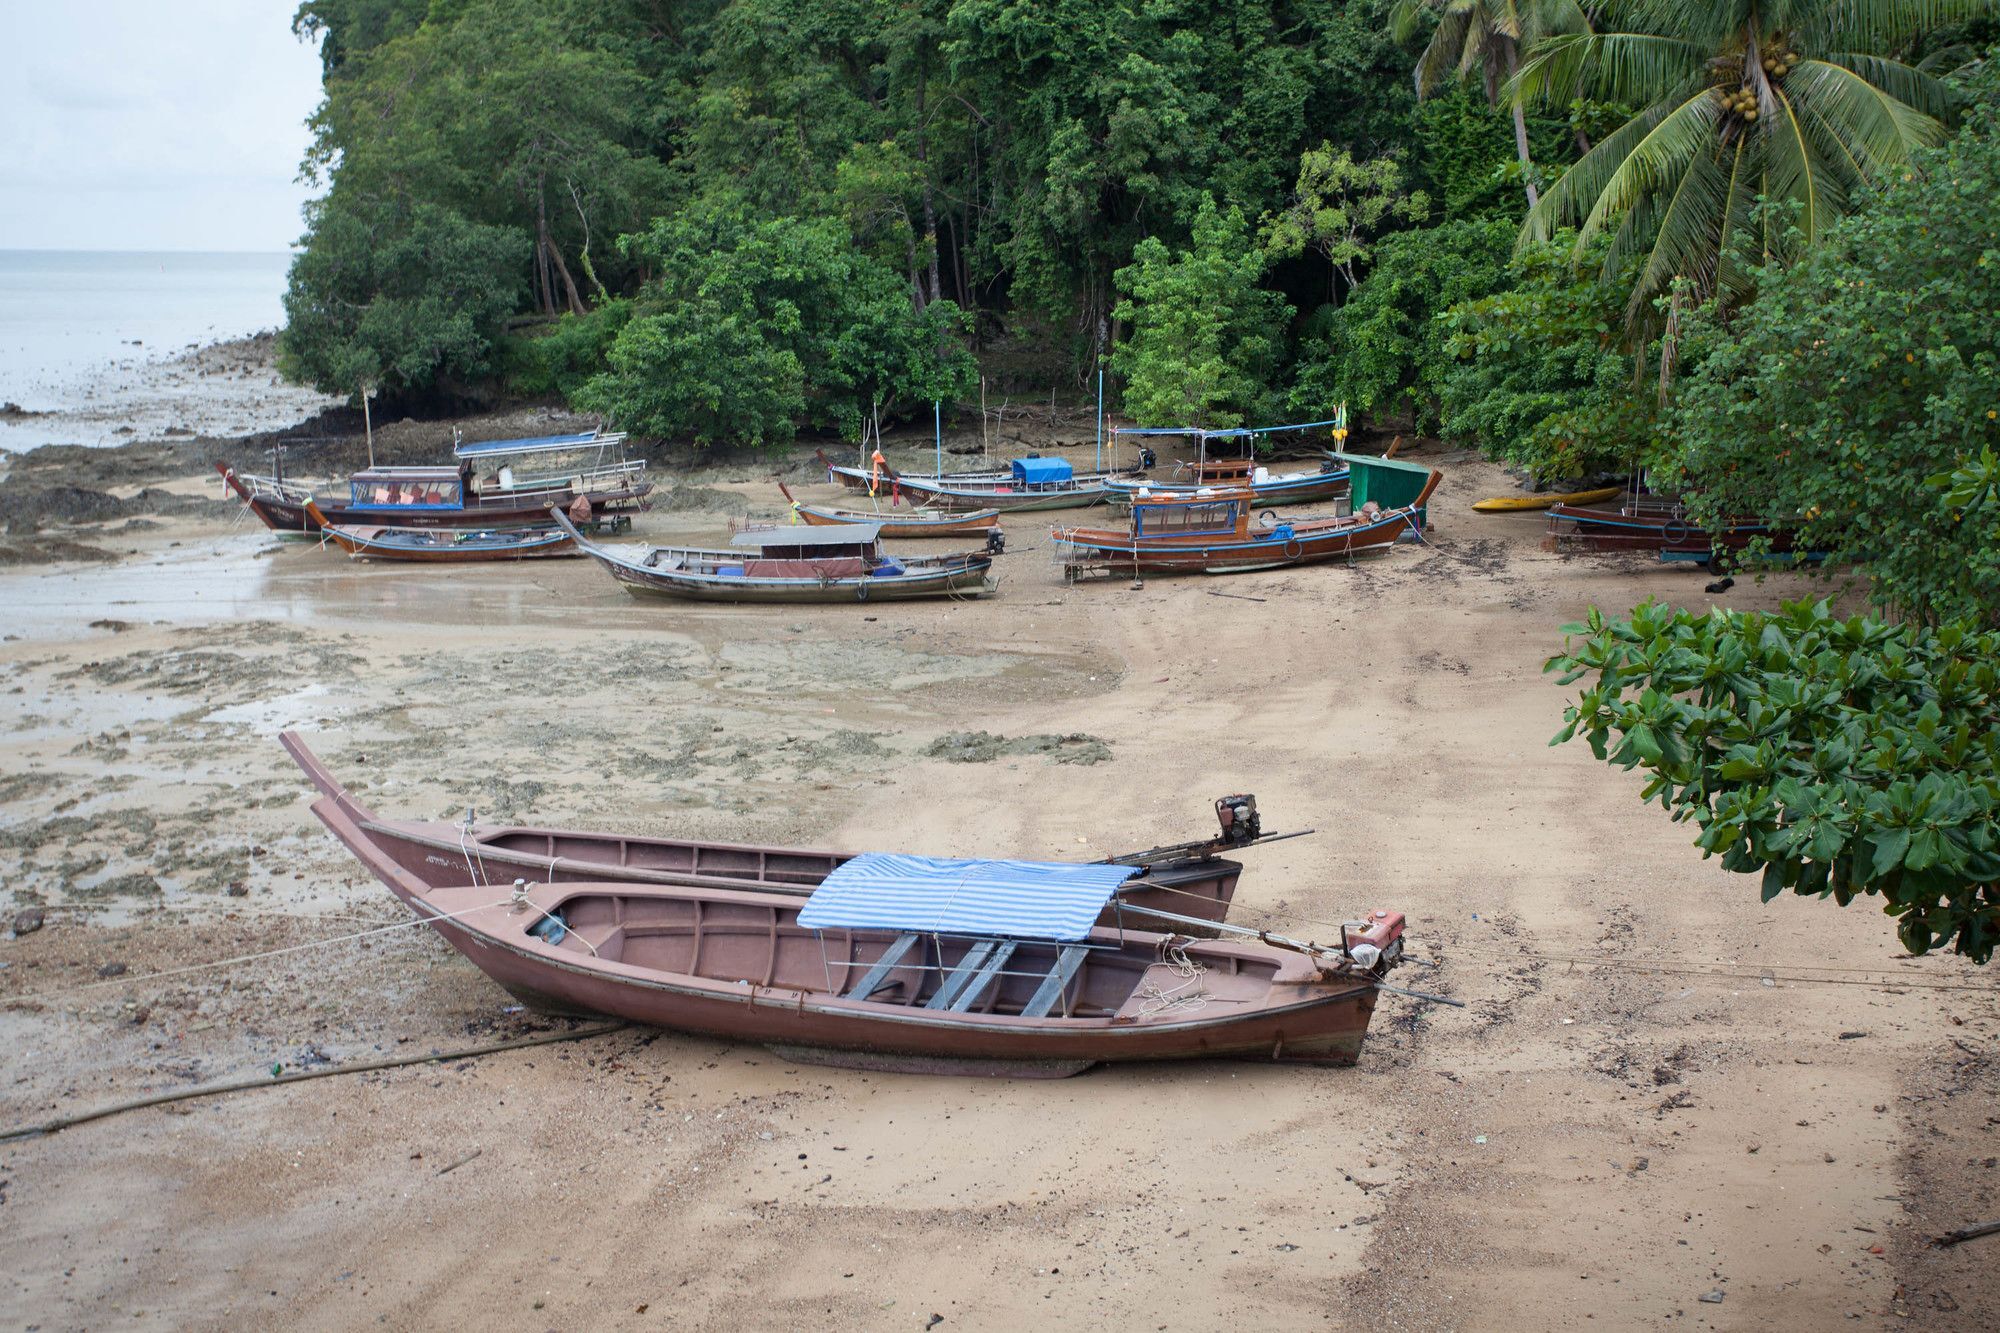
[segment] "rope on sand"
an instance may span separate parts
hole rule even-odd
[[[72,1127],[138,1109],[228,1093],[340,1075],[384,1070],[412,1065],[466,1059],[523,1048],[588,1039],[624,1029],[629,1025],[621,1021],[563,1032],[546,1033],[451,1051],[347,1064],[268,1077],[247,1078],[128,1100],[0,1133],[0,1143],[46,1136]]]

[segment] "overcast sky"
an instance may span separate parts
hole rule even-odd
[[[294,181],[308,138],[303,123],[319,99],[317,51],[289,31],[296,0],[0,0],[0,249],[229,250],[281,251],[290,247],[304,230],[299,211],[309,192]]]

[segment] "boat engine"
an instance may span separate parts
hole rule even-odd
[[[986,539],[985,548],[988,554],[997,555],[1004,553],[1005,548],[1005,539],[1004,532],[997,527],[990,530]]]
[[[1142,446],[1139,451],[1139,470],[1149,470],[1158,465],[1158,459],[1156,452],[1149,446]]]
[[[1220,829],[1220,841],[1227,845],[1241,845],[1255,842],[1261,835],[1261,822],[1254,795],[1241,794],[1222,797],[1214,803]]]

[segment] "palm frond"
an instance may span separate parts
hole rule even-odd
[[[1807,117],[1842,144],[1861,180],[1874,181],[1888,168],[1906,163],[1916,148],[1940,143],[1946,130],[1941,122],[1892,96],[1851,69],[1827,62],[1805,61],[1786,78],[1785,87]]]
[[[1771,121],[1761,127],[1767,177],[1766,192],[1771,199],[1796,200],[1801,206],[1798,223],[1805,245],[1811,246],[1845,207],[1845,191],[1830,177],[1823,154],[1817,152],[1792,97],[1781,90],[1773,90]]]
[[[1626,211],[1678,180],[1690,160],[1713,145],[1721,112],[1719,104],[1703,90],[1672,108],[1623,158],[1603,184],[1590,211],[1578,229],[1577,249],[1580,254],[1603,228],[1608,220],[1622,216]]]
[[[1633,288],[1627,311],[1627,320],[1632,321],[1653,298],[1667,290],[1676,276],[1694,280],[1698,293],[1705,296],[1711,287],[1729,201],[1731,180],[1721,161],[1722,146],[1712,139],[1688,161],[1674,192],[1667,198],[1655,230],[1655,240],[1645,266]]]
[[[1703,77],[1708,51],[1700,44],[1675,37],[1629,32],[1555,34],[1538,44],[1509,87],[1509,96],[1523,101],[1564,103],[1587,94],[1604,100],[1643,104],[1671,95],[1691,78]]]
[[[1959,99],[1958,94],[1939,77],[1886,57],[1860,52],[1842,52],[1827,55],[1824,62],[1850,71],[1884,93],[1926,115],[1941,119],[1953,110]],[[1813,62],[1802,62],[1802,67]]]
[[[1419,97],[1425,97],[1456,78],[1461,46],[1465,45],[1469,19],[1468,13],[1462,8],[1454,7],[1443,12],[1429,42],[1419,57],[1415,69],[1415,85]]]
[[[1812,21],[1798,26],[1801,39],[1815,49],[1840,49],[1897,51],[1924,33],[2000,12],[1995,0],[1837,0],[1824,6]]]
[[[1517,248],[1548,238],[1556,228],[1581,221],[1632,148],[1644,140],[1671,108],[1670,104],[1658,103],[1646,108],[1598,143],[1541,195],[1538,205],[1528,213]]]
[[[1740,262],[1739,247],[1749,244],[1753,236],[1752,224],[1761,178],[1754,136],[1739,135],[1729,147],[1726,166],[1727,180],[1723,216],[1721,221],[1713,291],[1737,299],[1746,298],[1754,290],[1754,277],[1750,269]],[[1763,255],[1751,256],[1758,260],[1768,257],[1768,251]]]

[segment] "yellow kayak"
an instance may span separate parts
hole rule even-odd
[[[1552,493],[1490,498],[1477,501],[1470,507],[1477,512],[1507,512],[1545,509],[1557,504],[1588,504],[1612,499],[1623,493],[1625,487],[1613,486],[1574,493]]]

